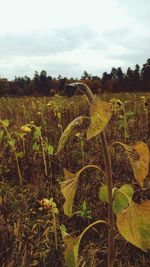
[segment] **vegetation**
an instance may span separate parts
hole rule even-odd
[[[44,97],[0,98],[0,105],[0,212],[0,235],[1,239],[0,254],[0,266],[7,266],[65,266],[64,254],[66,250],[65,242],[72,240],[81,241],[78,260],[78,266],[107,266],[107,257],[108,253],[107,242],[107,206],[108,198],[105,180],[105,162],[102,156],[103,151],[99,135],[86,141],[86,132],[90,125],[90,105],[87,101],[85,96],[75,96],[70,99],[56,95],[55,97]],[[105,131],[111,156],[112,168],[112,177],[115,187],[112,191],[114,200],[113,209],[116,215],[120,213],[120,209],[124,208],[129,212],[133,213],[134,208],[132,203],[143,212],[142,202],[150,200],[150,192],[149,175],[146,179],[134,181],[135,171],[132,167],[132,162],[138,161],[139,144],[145,143],[150,146],[149,135],[150,131],[149,118],[149,94],[126,94],[103,94],[100,99],[111,102],[114,108],[112,116],[107,120],[108,124]],[[123,230],[118,227],[119,231],[124,238],[119,235],[115,225],[113,229],[115,238],[115,267],[150,266],[150,254],[141,249],[141,244],[136,244],[124,235]],[[73,197],[72,213],[70,217],[70,208],[68,209],[69,217],[64,214],[63,206],[65,202],[63,194],[65,180],[63,168],[66,175],[78,178],[77,192]],[[70,121],[74,121],[73,126],[68,128],[67,137],[61,139],[61,145],[58,146],[60,138]],[[123,149],[132,158],[129,162],[124,154]],[[18,165],[21,173],[21,180],[18,171]],[[122,145],[114,143],[117,139]],[[77,124],[82,121],[82,125]],[[75,120],[76,116],[80,119]],[[71,131],[71,137],[68,136]]]
[[[138,92],[142,91],[146,92],[149,91],[150,85],[150,59],[148,59],[146,63],[141,67],[137,64],[134,69],[128,68],[125,74],[120,67],[116,68],[113,67],[110,73],[104,72],[102,77],[98,76],[93,76],[85,71],[80,79],[69,78],[58,76],[58,78],[54,78],[47,74],[46,70],[42,70],[39,74],[36,70],[33,79],[26,76],[24,77],[15,77],[14,81],[9,81],[4,78],[0,78],[0,96],[16,95],[17,96],[27,96],[31,95],[38,96],[47,96],[51,95],[52,96],[59,92],[61,95],[64,90],[65,85],[71,82],[79,81],[87,84],[91,89],[93,93],[97,93],[106,91],[109,92]]]

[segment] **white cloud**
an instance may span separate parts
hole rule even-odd
[[[149,18],[150,6],[150,0],[128,0],[124,1],[116,0],[75,0],[54,0],[37,0],[6,0],[4,1],[0,0],[1,7],[0,26],[0,75],[12,79],[16,75],[26,75],[33,76],[35,70],[39,70],[46,69],[50,75],[58,76],[58,74],[69,76],[80,77],[85,69],[95,75],[101,75],[103,71],[108,71],[113,67],[117,67],[121,66],[124,69],[137,63],[142,64],[150,57],[149,52],[150,35],[149,34],[150,22]]]

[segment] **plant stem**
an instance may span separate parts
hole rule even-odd
[[[47,168],[46,157],[44,147],[44,142],[42,137],[40,138],[42,150],[43,160],[44,165],[45,175],[48,176],[48,172]]]
[[[114,219],[113,206],[112,187],[112,177],[111,162],[109,152],[108,145],[106,137],[104,130],[100,135],[101,135],[101,141],[103,154],[104,160],[105,170],[106,176],[106,180],[108,191],[108,223],[110,227],[108,229],[108,267],[113,267],[114,262],[115,258],[115,250],[114,231]],[[76,83],[76,87],[81,86],[81,92],[83,87],[83,89],[84,94],[88,97],[87,98],[91,104],[94,98],[94,97],[89,87],[86,85],[82,83]]]
[[[108,191],[108,223],[110,227],[108,229],[108,267],[112,267],[114,263],[115,254],[115,250],[114,233],[114,215],[112,205],[113,205],[112,188],[113,188],[112,183],[112,179],[111,162],[107,142],[104,130],[101,134],[102,147],[104,159],[105,169],[106,176],[106,180]]]
[[[23,179],[22,177],[20,168],[18,159],[15,147],[13,143],[13,139],[12,139],[11,135],[8,130],[7,127],[6,128],[3,124],[2,126],[4,129],[7,135],[8,139],[8,140],[12,142],[12,144],[10,145],[15,157],[16,164],[19,178],[20,184],[21,185],[22,185]]]

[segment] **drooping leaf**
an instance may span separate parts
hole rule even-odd
[[[102,185],[100,188],[99,193],[99,197],[102,202],[108,202],[108,192],[107,185]]]
[[[150,249],[150,200],[146,200],[148,201],[143,201],[140,205],[133,202],[131,202],[129,206],[121,211],[117,216],[117,226],[120,233],[126,240],[142,250],[146,251]]]
[[[143,142],[138,142],[131,148],[127,148],[128,157],[130,161],[134,174],[135,178],[141,187],[143,187],[144,180],[146,177],[148,173],[149,169],[149,149],[147,145]]]
[[[61,152],[63,149],[65,145],[65,144],[73,130],[74,130],[75,126],[79,126],[82,125],[85,118],[84,116],[80,116],[78,117],[72,121],[71,121],[62,134],[59,141],[57,150],[57,154]]]
[[[146,177],[148,173],[149,169],[149,160],[150,156],[149,153],[149,149],[147,145],[143,142],[137,142],[137,143],[133,145],[127,145],[120,142],[114,142],[117,144],[121,144],[124,148],[126,152],[133,170],[133,171],[135,178],[141,187],[143,187],[144,180]]]
[[[68,217],[72,216],[72,208],[76,191],[79,177],[82,171],[83,171],[88,168],[95,168],[99,170],[101,170],[98,166],[92,165],[87,165],[80,170],[74,174],[65,169],[64,170],[65,181],[62,182],[61,187],[61,191],[65,198],[64,208],[64,212]]]
[[[65,256],[65,262],[67,267],[77,267],[78,265],[77,266],[78,255],[80,240],[80,236],[76,237],[73,237],[69,235],[65,235],[63,239],[66,245]]]
[[[100,223],[107,224],[107,222],[103,220],[99,220],[95,222],[86,227],[80,235],[76,237],[73,237],[67,233],[64,229],[64,226],[62,227],[61,228],[62,237],[64,242],[66,246],[65,253],[65,262],[67,267],[77,267],[78,265],[78,260],[79,246],[82,238],[87,231],[91,228],[97,224],[102,224]]]
[[[102,132],[107,125],[112,115],[111,106],[110,102],[102,101],[98,98],[94,98],[93,102],[91,103],[90,112],[91,118],[91,122],[87,132],[87,140],[88,140],[93,137],[97,135]]]

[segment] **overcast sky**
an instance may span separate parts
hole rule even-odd
[[[150,0],[4,0],[0,0],[0,77],[5,77],[12,80],[16,76],[28,76],[33,77],[35,70],[39,71],[46,70],[49,75],[57,77],[60,75],[70,77],[80,77],[85,70],[93,75],[101,75],[105,71],[111,71],[111,67],[117,67],[121,66],[124,71],[129,67],[134,67],[137,62],[141,67],[150,56]]]

